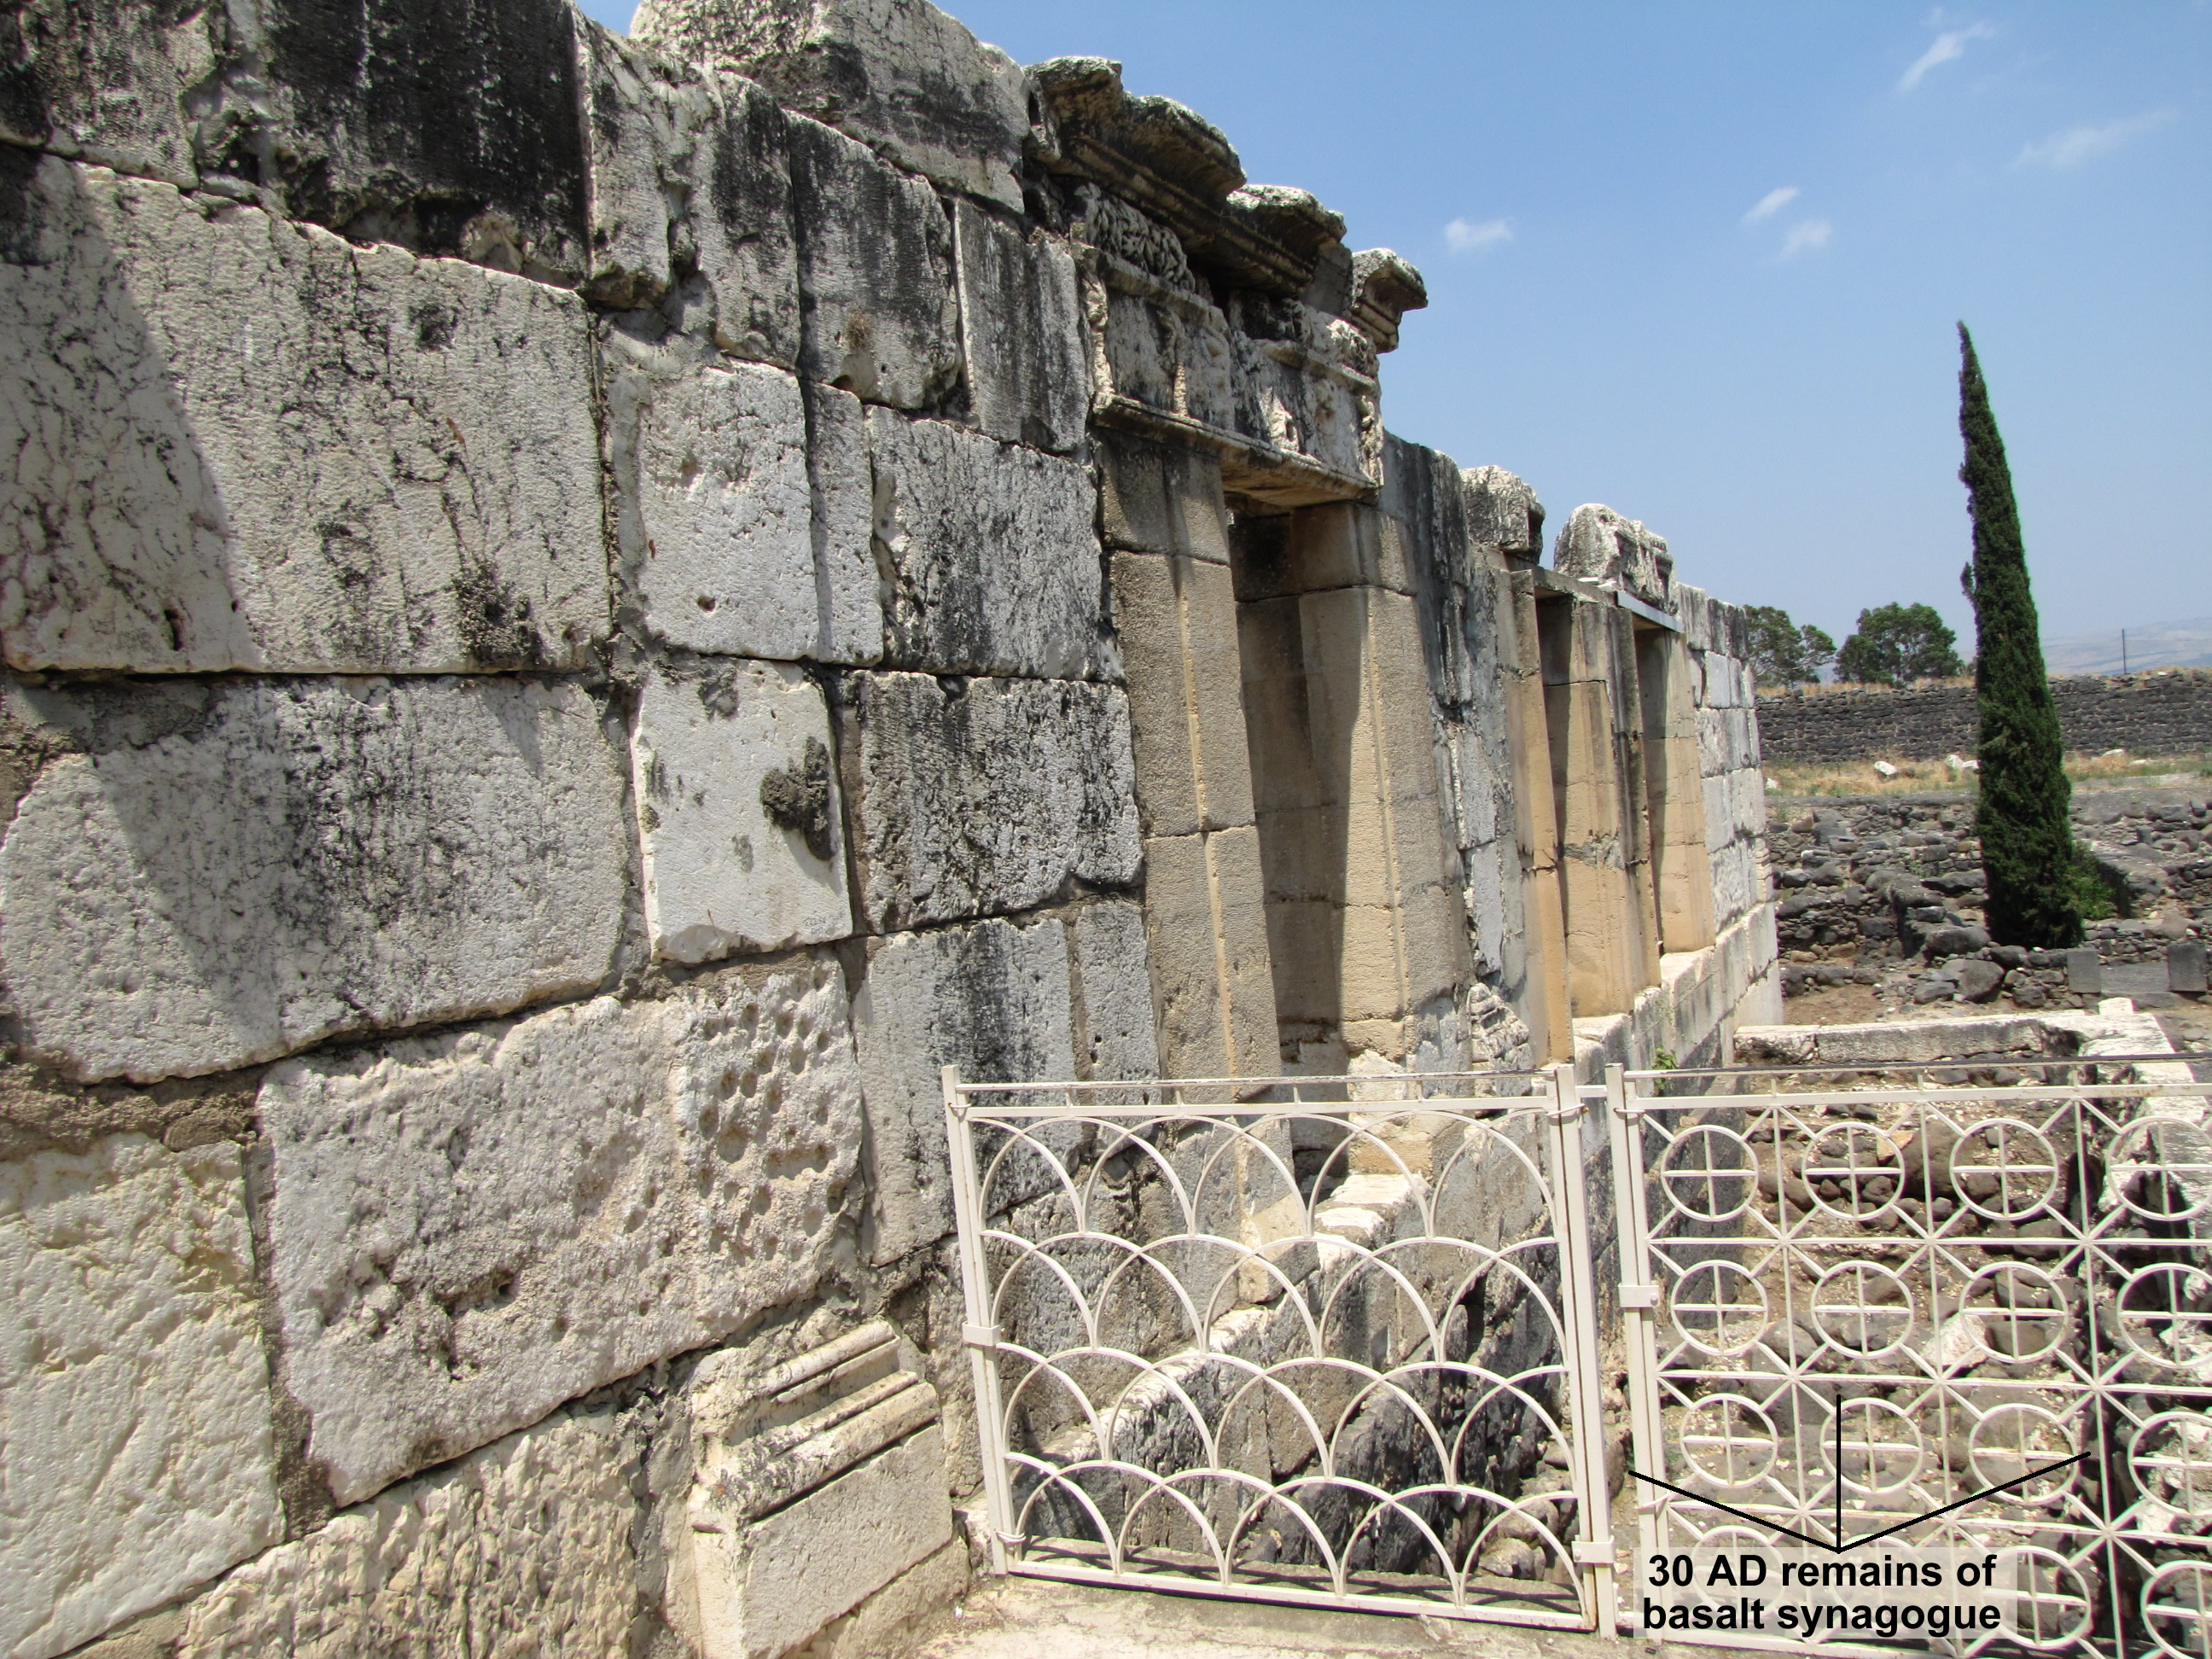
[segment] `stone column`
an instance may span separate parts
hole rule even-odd
[[[1559,820],[1549,745],[1534,578],[1528,570],[1504,574],[1499,613],[1511,621],[1510,648],[1500,653],[1511,665],[1508,706],[1515,788],[1515,825],[1522,887],[1528,967],[1519,1013],[1536,1040],[1540,1062],[1572,1058],[1563,884],[1559,861]]]
[[[1279,1069],[1274,996],[1243,696],[1219,459],[1210,453],[1115,434],[1100,434],[1103,514],[1114,611],[1130,694],[1137,788],[1146,864],[1146,918],[1163,1076],[1273,1076]]]
[[[1654,867],[1661,948],[1668,954],[1699,950],[1711,944],[1717,935],[1700,764],[1698,721],[1688,653],[1681,635],[1656,628],[1638,630],[1637,659],[1644,721],[1647,812]]]

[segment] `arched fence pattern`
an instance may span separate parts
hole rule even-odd
[[[2018,1589],[2013,1626],[1955,1651],[2212,1659],[2212,1084],[2103,1060],[2052,1074],[2021,1062],[1827,1076],[1609,1072],[1603,1086],[1578,1085],[1572,1073],[1050,1085],[945,1084],[965,1303],[994,1565],[1001,1571],[1232,1597],[1572,1628],[1611,1628],[1618,1614],[1600,1346],[1600,1262],[1617,1275],[1631,1445],[1637,1526],[1623,1553],[1723,1547],[1896,1531],[1891,1543],[2000,1552]],[[1594,1243],[1590,1194],[1612,1209]]]

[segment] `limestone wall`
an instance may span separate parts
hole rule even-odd
[[[1760,700],[1770,762],[1784,765],[1838,763],[1887,757],[1920,759],[1973,754],[1978,728],[1973,689],[1969,684],[1941,684],[1905,689],[1854,688],[1802,695],[1769,694]],[[2212,671],[2181,669],[2113,676],[2055,677],[2051,684],[2068,749],[2097,754],[2115,747],[2145,755],[2197,753],[2212,745]]]
[[[1019,67],[921,1],[647,4],[626,40],[546,0],[468,15],[408,0],[199,10],[32,0],[0,76],[0,1648],[33,1659],[129,1635],[129,1653],[362,1652],[385,1640],[592,1654],[869,1650],[965,1582],[945,1497],[976,1482],[939,1068],[987,1078],[1104,1078],[1516,1063],[1572,1054],[1564,869],[1532,586],[1543,514],[1526,485],[1385,436],[1378,371],[1421,281],[1302,191],[1250,185],[1221,133],[1093,58]],[[1595,619],[1588,680],[1613,776],[1627,917],[1643,1049],[1732,1019],[1773,954],[1756,841],[1733,795],[1758,753],[1734,614],[1640,562],[1627,584],[1669,642],[1654,647],[1580,544],[1565,598]],[[861,1364],[897,1408],[839,1405]]]

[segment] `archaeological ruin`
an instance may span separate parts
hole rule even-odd
[[[1600,1170],[1607,1070],[1727,1066],[1740,1030],[1783,1019],[1756,707],[1739,611],[1681,580],[1662,537],[1595,504],[1553,527],[1529,483],[1387,431],[1380,368],[1426,299],[1420,274],[1297,187],[1249,183],[1227,137],[1096,58],[1020,65],[921,0],[648,0],[623,39],[556,0],[216,6],[28,0],[0,24],[0,396],[6,826],[1,846],[0,1650],[11,1659],[468,1652],[761,1659],[894,1653],[1031,1537],[1111,1512],[1118,1551],[1194,1549],[1214,1510],[1129,1529],[1142,1503],[1064,1472],[1119,1435],[1158,1462],[1195,1412],[1210,1466],[1240,1457],[1200,1382],[1158,1370],[1100,1427],[1091,1363],[1183,1334],[1232,1358],[1307,1342],[1378,1380],[1421,1354],[1430,1382],[1334,1388],[1340,1435],[1260,1433],[1258,1482],[1456,1480],[1467,1491],[1268,1523],[1282,1596],[1393,1583],[1444,1532],[1456,1612],[1477,1578],[1522,1587],[1529,1621],[1592,1626],[1620,1384],[1599,1368],[1626,1304]],[[1054,1269],[1091,1322],[1051,1331],[1042,1300],[981,1302],[1059,1205],[1164,1278],[1141,1310],[1108,1316],[1091,1268]],[[1480,1255],[1479,1285],[1410,1266],[1355,1310],[1334,1275],[1399,1246]],[[1024,1342],[1070,1352],[1056,1405],[993,1367]],[[998,1083],[1048,1085],[1095,1115],[1032,1133]],[[1111,1125],[1164,1099],[1228,1115],[1173,1134]],[[1582,1250],[1613,1264],[1594,1302],[1561,1275]],[[1511,1413],[1466,1380],[1513,1372]]]

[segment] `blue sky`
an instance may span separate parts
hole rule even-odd
[[[2046,636],[2212,615],[2212,5],[2199,0],[1948,8],[1879,4],[1325,3],[1323,0],[967,0],[954,15],[1024,62],[1075,52],[1119,58],[1130,88],[1182,99],[1225,130],[1254,180],[1304,185],[1346,216],[1353,246],[1392,246],[1422,267],[1432,297],[1384,365],[1385,418],[1403,436],[1527,477],[1559,525],[1578,502],[1601,500],[1668,536],[1682,576],[1733,600],[1778,604],[1843,637],[1862,606],[1927,599],[1972,638],[1957,574],[1969,551],[1956,423],[1954,319],[1972,326],[2008,446]],[[623,5],[586,7],[623,27]]]

